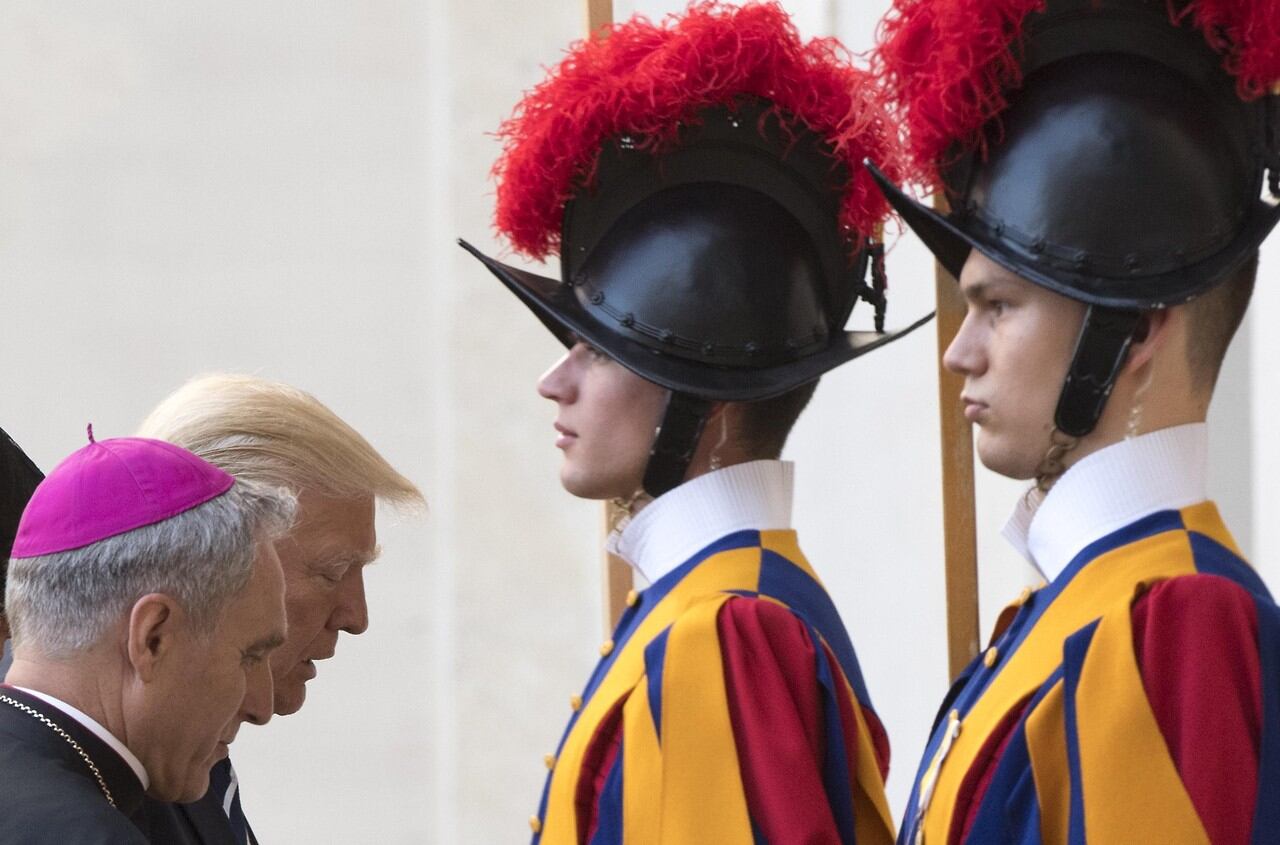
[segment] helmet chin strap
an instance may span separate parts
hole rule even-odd
[[[1090,305],[1077,340],[1074,354],[1057,403],[1054,419],[1056,429],[1069,437],[1078,438],[1087,435],[1096,427],[1123,364],[1140,323],[1142,311]]]
[[[655,499],[682,483],[695,452],[699,439],[712,405],[710,401],[672,390],[664,415],[655,435],[642,485],[644,491]]]

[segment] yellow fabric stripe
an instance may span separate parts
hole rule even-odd
[[[777,530],[773,531],[762,531],[760,535],[762,548],[780,555],[796,565],[821,585],[821,581],[814,571],[799,547],[797,533],[793,530]]]
[[[661,798],[661,836],[656,841],[666,845],[703,845],[712,831],[718,843],[751,843],[753,838],[729,712],[716,618],[728,595],[712,596],[688,609],[673,626],[668,638],[663,675],[662,749],[664,782]]]
[[[926,842],[948,842],[959,786],[986,739],[1015,704],[1036,690],[1062,661],[1062,645],[1066,637],[1095,620],[1103,610],[1119,601],[1126,609],[1135,584],[1195,572],[1186,532],[1178,530],[1164,532],[1116,549],[1095,559],[1075,575],[972,709],[962,722],[960,732],[940,770],[934,793],[923,821]]]
[[[1084,662],[1076,692],[1076,718],[1081,769],[1083,778],[1085,825],[1091,841],[1116,841],[1140,830],[1144,841],[1181,845],[1207,845],[1209,839],[1183,785],[1148,702],[1133,651],[1130,607],[1127,602],[1115,605],[1099,622]]]
[[[1230,550],[1243,560],[1244,556],[1224,523],[1214,502],[1207,501],[1181,510],[1180,514],[1187,529],[1209,537]]]
[[[655,797],[662,794],[662,759],[644,682],[629,697],[623,709],[624,726],[623,741],[623,801],[624,845],[643,845],[660,842],[661,818]]]
[[[653,608],[619,653],[608,674],[584,709],[560,752],[552,778],[543,826],[542,842],[548,845],[577,845],[575,797],[584,754],[601,721],[615,705],[637,685],[644,673],[644,647],[698,599],[725,590],[756,590],[759,576],[760,548],[752,546],[716,554],[699,564]]]
[[[1040,806],[1042,845],[1064,845],[1068,842],[1070,803],[1070,773],[1065,734],[1064,711],[1064,684],[1060,680],[1041,701],[1026,720],[1026,739],[1034,782]]]
[[[873,742],[863,711],[850,685],[841,672],[838,676],[844,684],[849,698],[853,705],[857,726],[856,746],[857,750],[853,803],[855,818],[855,834],[858,845],[892,845],[896,838],[896,828],[894,819],[889,807],[876,758]]]

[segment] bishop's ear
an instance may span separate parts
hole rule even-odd
[[[185,615],[173,597],[160,593],[152,593],[143,596],[134,603],[128,620],[127,657],[139,679],[146,684],[155,677],[157,669],[173,652],[177,639],[185,633]]]

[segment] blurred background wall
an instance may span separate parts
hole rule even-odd
[[[569,704],[596,659],[600,622],[600,505],[567,497],[557,484],[551,405],[534,395],[534,381],[559,352],[546,330],[452,241],[462,235],[490,251],[492,129],[584,26],[579,2],[404,0],[143,3],[138,0],[1,1],[0,16],[0,422],[46,468],[83,443],[87,421],[103,436],[128,434],[159,399],[193,374],[214,370],[249,371],[298,384],[331,405],[424,488],[432,507],[426,520],[381,516],[382,561],[367,573],[372,629],[340,643],[337,659],[324,663],[302,713],[242,732],[234,750],[247,812],[263,843],[489,843],[522,841]],[[797,521],[807,552],[829,585],[853,633],[873,696],[895,743],[890,798],[899,814],[926,730],[946,685],[934,336],[931,328],[829,375],[791,439],[787,455],[798,462]],[[1214,492],[1271,583],[1280,583],[1280,496],[1268,481],[1280,467],[1275,382],[1278,247],[1265,253],[1256,307],[1232,354],[1213,416]],[[983,630],[1030,574],[997,534],[1021,487],[979,471],[978,510]],[[860,2],[785,1],[804,34],[838,34],[853,50],[867,50],[887,1]],[[931,309],[933,264],[916,241],[904,235],[890,254],[892,323]],[[661,15],[680,3],[619,0],[615,13]]]

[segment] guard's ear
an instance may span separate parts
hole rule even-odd
[[[1166,341],[1170,333],[1170,309],[1163,308],[1144,311],[1139,318],[1122,372],[1133,373],[1149,362]]]
[[[127,634],[127,657],[139,680],[147,684],[154,679],[158,666],[168,658],[185,626],[185,615],[173,597],[160,593],[153,593],[142,596],[135,602],[130,612]]]

